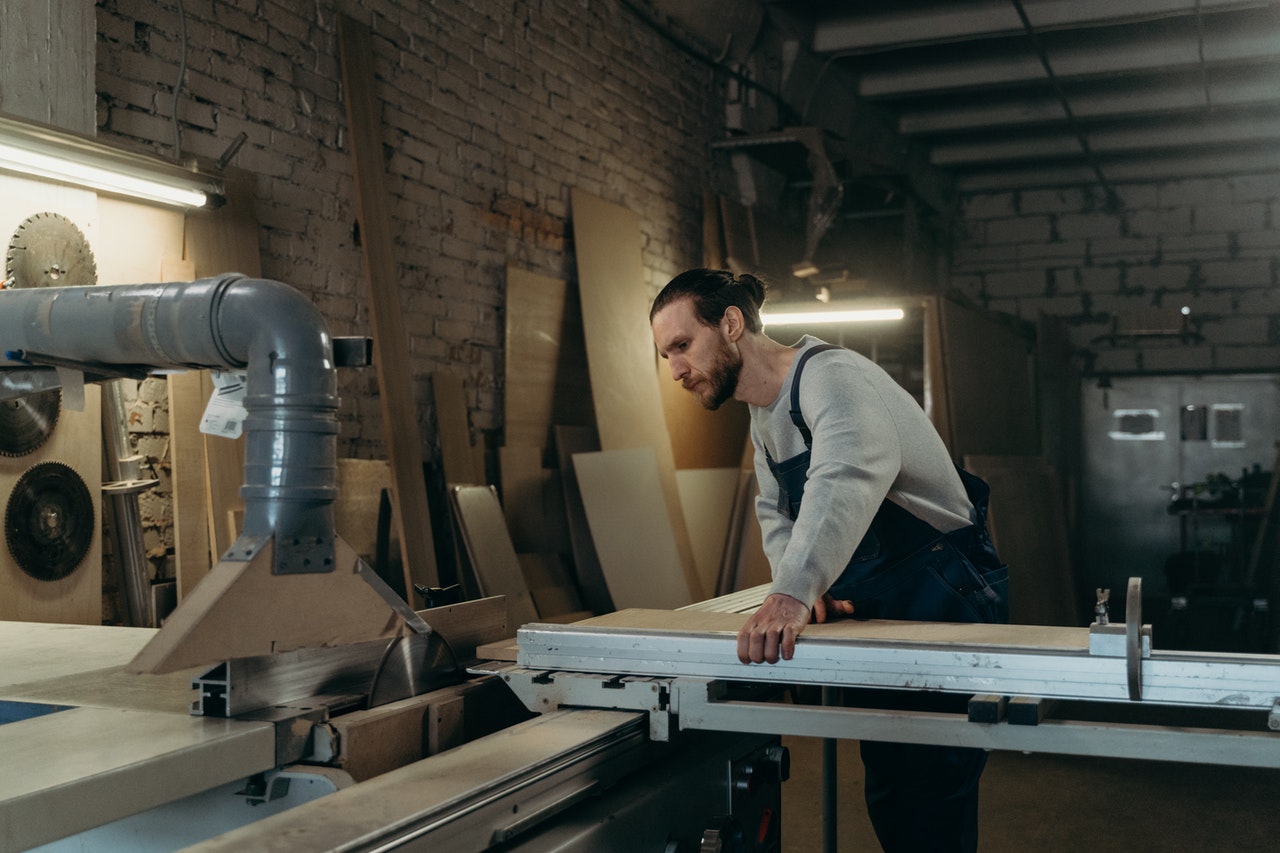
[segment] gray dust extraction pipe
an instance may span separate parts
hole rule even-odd
[[[79,363],[90,371],[106,366],[246,369],[246,457],[242,495],[245,506],[243,534],[231,550],[245,557],[274,535],[276,542],[275,572],[332,571],[338,398],[332,340],[318,311],[302,294],[285,284],[232,274],[187,283],[0,290],[0,346],[6,354],[0,368],[43,363]]]

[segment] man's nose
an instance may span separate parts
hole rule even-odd
[[[670,357],[669,364],[672,376],[675,381],[681,381],[685,375],[689,372],[688,367],[682,357]]]

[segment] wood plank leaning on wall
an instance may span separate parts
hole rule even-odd
[[[360,231],[383,424],[393,476],[394,525],[401,545],[406,591],[415,583],[436,587],[439,583],[426,491],[417,404],[413,392],[407,337],[400,300],[398,269],[392,253],[392,229],[384,184],[380,109],[373,64],[372,38],[368,26],[341,15],[338,24],[342,72],[356,189],[356,204]]]
[[[593,398],[601,446],[606,451],[650,447],[655,453],[662,490],[682,572],[692,601],[704,599],[684,518],[680,507],[673,454],[663,415],[655,368],[656,356],[647,319],[648,300],[646,295],[639,218],[630,211],[575,188],[571,197],[575,248]]]

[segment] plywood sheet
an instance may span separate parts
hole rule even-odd
[[[679,607],[695,601],[685,584],[674,537],[662,504],[663,498],[655,456],[649,448],[574,454],[573,463],[591,533],[612,600],[617,607]]]
[[[450,490],[458,523],[470,562],[480,586],[480,593],[487,596],[504,595],[507,599],[510,622],[515,627],[536,620],[538,615],[512,544],[495,490],[490,486],[454,486]]]
[[[411,366],[399,287],[398,271],[392,245],[393,230],[385,184],[380,106],[375,77],[372,38],[368,27],[346,16],[339,16],[338,24],[343,83],[355,179],[357,208],[361,230],[363,255],[384,431],[393,473],[394,523],[409,581],[433,587],[439,585],[425,481]]]
[[[647,318],[649,303],[642,260],[640,220],[633,212],[576,189],[572,193],[575,252],[578,267],[591,382],[601,446],[605,450],[648,448],[653,452],[678,561],[691,599],[703,598],[675,481],[675,465],[657,386],[656,355]]]
[[[736,465],[726,468],[694,469],[676,471],[683,507],[701,583],[704,590],[715,590],[735,503],[740,470]]]
[[[1071,566],[1065,514],[1059,480],[1054,469],[1038,456],[965,456],[964,467],[991,485],[989,509],[989,527],[993,542],[1001,558],[1009,567],[1010,583],[1009,587],[1010,621],[1021,624],[1080,626],[1079,597]]]
[[[464,381],[458,374],[447,371],[432,371],[431,380],[442,466],[447,484],[480,485],[485,483],[483,470],[477,470],[470,432]]]
[[[554,433],[566,514],[566,522],[570,539],[578,588],[585,606],[596,613],[605,613],[615,609],[599,560],[586,516],[581,493],[573,466],[574,454],[599,451],[600,447],[594,427],[555,426]]]
[[[506,293],[504,371],[504,438],[508,446],[528,446],[545,449],[551,445],[551,430],[554,425],[590,425],[593,421],[591,390],[587,367],[581,311],[577,290],[562,280],[538,274],[509,265],[506,272]]]

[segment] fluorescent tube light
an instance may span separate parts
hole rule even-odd
[[[899,321],[905,318],[905,312],[902,308],[846,309],[815,308],[795,311],[761,311],[761,321],[764,326],[772,326],[806,324],[827,324],[869,322]]]
[[[115,195],[186,208],[199,208],[221,199],[222,188],[209,176],[159,158],[122,151],[104,145],[91,138],[0,116],[0,170],[27,176],[43,178]]]

